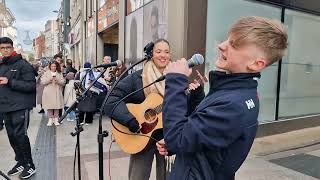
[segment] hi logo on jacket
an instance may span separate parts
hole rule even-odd
[[[244,102],[246,103],[248,110],[249,110],[255,107],[254,101],[251,99]]]

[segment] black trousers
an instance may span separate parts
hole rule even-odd
[[[63,109],[59,109],[59,117],[61,117],[63,112]]]
[[[27,130],[29,125],[29,116],[30,118],[29,110],[19,110],[17,111],[4,113],[5,126],[6,128],[10,144],[13,149],[15,153],[15,160],[23,165],[29,164],[33,165],[30,142],[27,134]]]
[[[4,123],[4,114],[0,112],[0,125],[2,125],[3,127]]]
[[[85,119],[85,123],[92,124],[93,120],[93,118],[94,112],[84,112],[80,111],[79,114],[79,122],[82,123]]]

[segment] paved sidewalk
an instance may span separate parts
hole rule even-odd
[[[302,130],[291,133],[256,139],[255,143],[250,155],[236,175],[236,180],[313,180],[320,179],[320,145],[314,142],[320,141],[319,135],[315,132],[320,132],[320,128]],[[76,141],[76,137],[71,137],[70,132],[74,131],[75,123],[66,121],[57,128],[45,126],[47,119],[46,115],[42,116],[37,113],[38,109],[35,109],[31,116],[31,121],[29,129],[29,134],[35,160],[37,165],[38,174],[30,179],[37,180],[48,179],[43,176],[51,177],[50,179],[67,180],[73,179],[73,168],[74,152]],[[98,129],[98,115],[96,115],[92,125],[84,126],[84,130],[80,136],[82,180],[99,180],[98,151],[97,135]],[[129,156],[121,151],[117,145],[113,142],[110,153],[110,171],[113,180],[127,180]],[[0,152],[1,156],[0,165],[0,170],[6,172],[15,164],[13,152],[9,144],[5,130],[0,132]],[[111,140],[109,135],[104,142],[104,179],[109,179],[109,148]],[[103,118],[103,129],[110,131],[111,127],[109,119]],[[153,168],[150,180],[155,180],[155,168]],[[13,180],[18,179],[17,176],[12,176]],[[311,146],[306,145],[311,143],[315,143]],[[303,140],[302,136],[308,138]],[[302,146],[306,146],[303,148],[298,148]],[[51,148],[51,145],[56,146]],[[286,150],[293,149],[290,151]]]

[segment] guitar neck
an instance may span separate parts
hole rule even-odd
[[[162,104],[159,105],[153,109],[156,111],[157,115],[158,114],[162,112]]]

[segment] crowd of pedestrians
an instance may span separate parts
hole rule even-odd
[[[0,42],[0,131],[5,128],[9,139],[10,144],[15,154],[15,159],[17,163],[7,173],[9,176],[19,174],[20,179],[27,179],[37,172],[34,165],[31,152],[31,148],[27,132],[30,119],[30,112],[38,103],[41,107],[40,113],[45,113],[48,117],[47,126],[59,126],[59,118],[76,100],[77,95],[83,93],[84,89],[89,87],[98,76],[101,70],[92,70],[90,62],[86,62],[83,67],[78,71],[74,68],[71,58],[64,61],[62,56],[58,54],[47,61],[39,61],[33,65],[22,57],[22,55],[14,51],[13,42],[9,37],[1,37]],[[94,83],[83,102],[80,102],[78,106],[80,123],[87,125],[93,123],[93,116],[100,106],[102,101],[98,101],[98,97],[104,99],[110,86],[114,80],[109,69],[98,81]],[[71,111],[67,116],[67,121],[75,121],[76,117],[75,111]],[[105,63],[110,63],[111,58],[106,56],[107,61],[102,61]],[[80,86],[80,90],[75,87],[76,81]]]
[[[99,74],[101,70],[91,70],[91,63],[89,62],[84,63],[83,67],[78,71],[73,67],[72,59],[67,59],[65,64],[60,55],[55,55],[53,59],[47,63],[43,62],[39,62],[35,67],[38,75],[37,78],[37,102],[41,107],[40,113],[47,113],[48,117],[48,121],[47,126],[53,126],[51,125],[59,126],[58,118],[61,117],[63,110],[66,111],[76,100],[77,91],[76,90],[75,83],[81,84],[82,89],[88,88]],[[102,104],[102,101],[106,95],[109,88],[115,79],[111,77],[111,73],[108,69],[97,82],[95,82],[88,92],[85,99],[78,105],[80,123],[88,125],[92,124],[94,115]],[[67,121],[74,121],[76,117],[75,111],[71,111],[67,116]],[[108,55],[104,59],[111,59]],[[102,63],[110,63],[110,61],[105,61]]]

